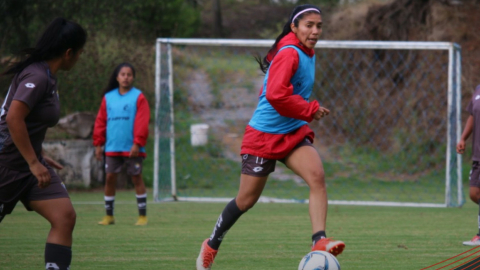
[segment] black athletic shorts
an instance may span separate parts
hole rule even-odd
[[[10,214],[18,201],[22,202],[28,211],[32,211],[32,209],[28,206],[30,201],[34,201],[47,200],[61,198],[70,198],[61,180],[54,170],[49,166],[42,162],[45,167],[49,170],[51,177],[50,185],[44,188],[39,188],[37,178],[29,171],[17,171],[1,166],[0,167],[0,221],[6,214]]]
[[[278,160],[272,159],[267,159],[260,157],[248,154],[244,154],[242,157],[242,168],[241,173],[244,174],[257,177],[264,177],[275,171],[276,161]],[[313,146],[309,139],[305,138],[292,149],[292,151],[302,146]],[[279,162],[285,163],[285,159],[280,159]]]
[[[132,176],[136,176],[141,174],[142,172],[142,165],[144,158],[145,157],[135,157],[129,158],[131,157],[117,156],[107,156],[106,159],[105,165],[105,169],[106,173],[120,173],[123,165],[125,164],[127,172],[127,175]]]
[[[480,188],[480,165],[478,161],[473,161],[472,166],[469,177],[469,186],[472,187],[476,187]]]

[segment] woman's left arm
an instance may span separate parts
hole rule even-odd
[[[150,109],[147,101],[145,97],[142,92],[139,96],[137,100],[137,111],[135,119],[134,128],[134,143],[131,150],[130,156],[132,157],[138,156],[138,151],[139,147],[145,146],[148,136],[149,131],[148,127],[150,119]]]

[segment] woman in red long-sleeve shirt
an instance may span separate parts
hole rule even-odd
[[[240,185],[237,197],[227,204],[219,218],[210,237],[203,242],[196,264],[198,270],[209,270],[225,235],[243,213],[255,205],[265,186],[269,174],[274,171],[277,159],[284,163],[294,172],[304,179],[310,188],[309,209],[313,232],[312,239],[312,250],[323,250],[338,256],[343,250],[346,244],[326,237],[325,229],[328,204],[322,162],[318,153],[312,145],[314,134],[307,123],[319,119],[329,114],[329,110],[320,106],[317,101],[308,102],[314,84],[315,66],[315,57],[314,48],[322,31],[322,21],[320,8],[312,5],[302,5],[295,8],[281,33],[263,61],[259,61],[260,67],[266,74],[263,87],[260,93],[258,105],[245,131],[241,149],[242,159],[242,173],[240,179]]]
[[[114,210],[115,188],[117,176],[124,164],[127,168],[127,174],[130,175],[135,186],[139,217],[136,225],[147,225],[146,206],[147,195],[141,173],[143,160],[146,156],[145,147],[148,134],[148,127],[150,116],[150,111],[148,103],[142,92],[133,86],[135,75],[135,68],[130,63],[122,63],[116,67],[105,90],[101,105],[94,125],[93,143],[96,148],[95,155],[98,160],[102,159],[104,149],[106,158],[105,163],[106,176],[105,191],[105,200],[106,216],[97,224],[104,225],[114,224]]]

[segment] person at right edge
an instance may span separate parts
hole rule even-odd
[[[474,203],[479,204],[480,202],[480,126],[480,84],[476,88],[471,100],[467,106],[467,110],[470,114],[466,122],[464,130],[458,143],[456,149],[458,154],[463,154],[465,150],[465,142],[473,132],[472,143],[472,149],[473,153],[472,158],[472,168],[470,172],[469,182],[470,184],[469,192],[470,198]],[[464,245],[471,246],[480,246],[480,210],[479,208],[478,219],[478,233],[469,241],[462,242]]]
[[[242,170],[238,194],[224,209],[214,227],[213,232],[202,244],[196,263],[197,270],[210,270],[220,245],[226,234],[242,214],[254,206],[263,191],[269,174],[275,170],[276,159],[282,162],[290,169],[305,180],[310,189],[309,202],[309,210],[312,227],[312,251],[317,250],[327,251],[335,255],[340,254],[345,247],[344,243],[326,237],[326,220],[328,204],[322,161],[313,144],[314,133],[307,124],[313,120],[318,120],[329,114],[329,110],[320,106],[317,101],[308,102],[314,85],[315,65],[315,57],[314,48],[322,31],[321,9],[313,5],[301,5],[295,7],[283,29],[263,61],[257,59],[263,72],[266,73],[263,87],[260,92],[258,104],[253,116],[246,128],[241,148],[242,162]]]

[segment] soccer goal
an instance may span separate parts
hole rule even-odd
[[[329,204],[431,207],[460,207],[465,201],[462,190],[462,160],[455,150],[461,130],[461,47],[455,43],[437,42],[322,41],[316,44],[316,78],[312,98],[331,111],[330,116],[309,124],[316,134],[314,144],[324,163]],[[156,78],[154,180],[154,197],[156,201],[228,201],[237,195],[241,167],[240,146],[244,130],[255,108],[264,77],[253,57],[264,56],[274,40],[194,39],[158,38],[156,42]],[[259,202],[308,202],[309,189],[305,182],[278,161],[275,172],[270,176]]]

